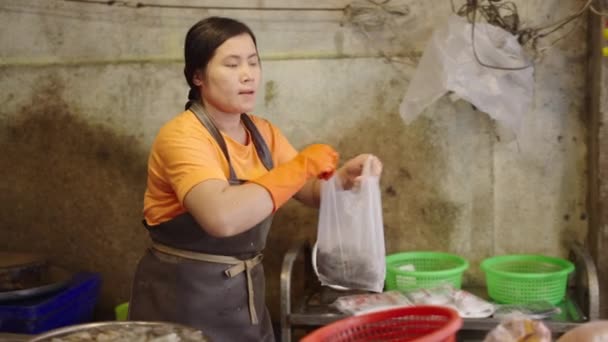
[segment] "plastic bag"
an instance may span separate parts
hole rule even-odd
[[[350,190],[343,190],[339,177],[335,174],[330,180],[322,182],[317,241],[317,266],[320,280],[323,285],[337,285],[352,289],[364,290],[378,292],[382,292],[385,275],[385,249],[382,214],[381,195],[379,185],[379,177],[370,175],[371,159],[367,159],[363,167],[361,181],[358,187]]]
[[[551,342],[552,340],[551,331],[544,325],[542,321],[535,321],[523,316],[515,315],[505,319],[485,337],[484,342]]]
[[[460,289],[456,289],[452,284],[446,284],[430,288],[416,289],[405,293],[412,303],[419,305],[437,305],[449,307],[457,311],[461,317],[468,318],[481,318],[490,317],[495,311],[495,305],[480,298],[469,292]]]
[[[405,296],[398,291],[390,291],[378,294],[365,294],[345,296],[339,297],[332,305],[342,312],[347,314],[356,315],[364,314],[399,307],[404,307],[413,305]]]
[[[475,23],[475,49],[480,60],[486,64],[505,67],[514,67],[531,66],[521,70],[502,70],[486,67],[477,62],[473,52],[471,37],[472,25],[463,18],[457,16],[453,16],[448,19],[448,24],[436,30],[426,48],[400,105],[399,112],[404,121],[409,125],[423,110],[449,91],[472,104],[498,122],[496,124],[514,137],[519,133],[521,119],[529,110],[532,103],[534,86],[533,69],[521,46],[517,41],[517,37],[498,27],[483,23]]]
[[[545,319],[561,313],[561,309],[558,307],[546,301],[538,301],[534,302],[517,304],[504,304],[498,305],[494,314],[494,318],[502,319],[502,318],[517,314],[523,315],[531,319]]]

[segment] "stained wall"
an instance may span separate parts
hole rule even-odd
[[[466,281],[474,284],[484,282],[477,266],[482,259],[493,254],[522,252],[566,256],[568,243],[586,237],[585,131],[582,121],[584,94],[585,42],[584,19],[540,42],[549,45],[554,39],[568,33],[535,62],[534,99],[531,111],[522,114],[524,129],[515,141],[504,142],[490,117],[465,102],[442,98],[413,123],[405,125],[397,110],[434,27],[443,24],[451,11],[449,1],[433,0],[391,1],[396,6],[407,9],[407,15],[392,19],[385,26],[369,20],[358,26],[349,23],[349,12],[323,11],[189,10],[121,7],[58,1],[6,0],[0,6],[0,169],[0,245],[1,249],[42,251],[64,267],[101,272],[104,280],[98,316],[110,318],[112,307],[128,299],[133,269],[149,241],[140,222],[148,151],[160,125],[181,111],[188,91],[182,72],[182,45],[185,32],[197,19],[210,15],[227,15],[247,22],[256,33],[263,62],[263,78],[255,112],[279,126],[297,148],[320,141],[336,146],[344,160],[364,151],[377,154],[385,164],[381,184],[387,252],[429,250],[453,252],[465,257],[472,263]],[[265,256],[268,284],[267,298],[274,318],[278,319],[279,268],[285,250],[296,242],[315,240],[318,211],[291,202],[276,215]],[[518,1],[520,16],[526,24],[535,25],[558,19],[581,7],[583,1]],[[233,6],[286,7],[344,7],[352,2],[344,0],[318,1],[239,1],[232,1]],[[225,6],[224,1],[204,1],[205,5]],[[392,60],[377,56],[381,53],[401,56]]]

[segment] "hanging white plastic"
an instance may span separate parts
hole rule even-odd
[[[515,135],[519,133],[521,118],[529,111],[533,97],[533,69],[516,37],[501,28],[483,23],[475,23],[475,45],[478,56],[483,63],[495,66],[510,67],[530,66],[521,70],[502,70],[486,67],[477,62],[473,53],[471,34],[472,25],[463,18],[453,15],[449,19],[446,25],[437,29],[428,43],[399,108],[400,115],[407,124],[411,123],[423,110],[449,91],[474,105],[480,110],[487,113],[501,125],[511,130]]]

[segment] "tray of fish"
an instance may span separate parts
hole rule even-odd
[[[200,330],[178,324],[163,322],[117,321],[110,321],[108,322],[100,322],[76,325],[57,329],[39,335],[30,340],[30,342],[82,342],[86,341],[111,342],[211,342]]]

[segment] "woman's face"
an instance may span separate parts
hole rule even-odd
[[[213,57],[208,63],[205,75],[195,76],[194,82],[201,87],[203,99],[208,110],[215,110],[222,113],[238,114],[248,112],[254,109],[257,89],[260,81],[261,71],[256,47],[250,35],[242,34],[227,40],[217,48]]]

